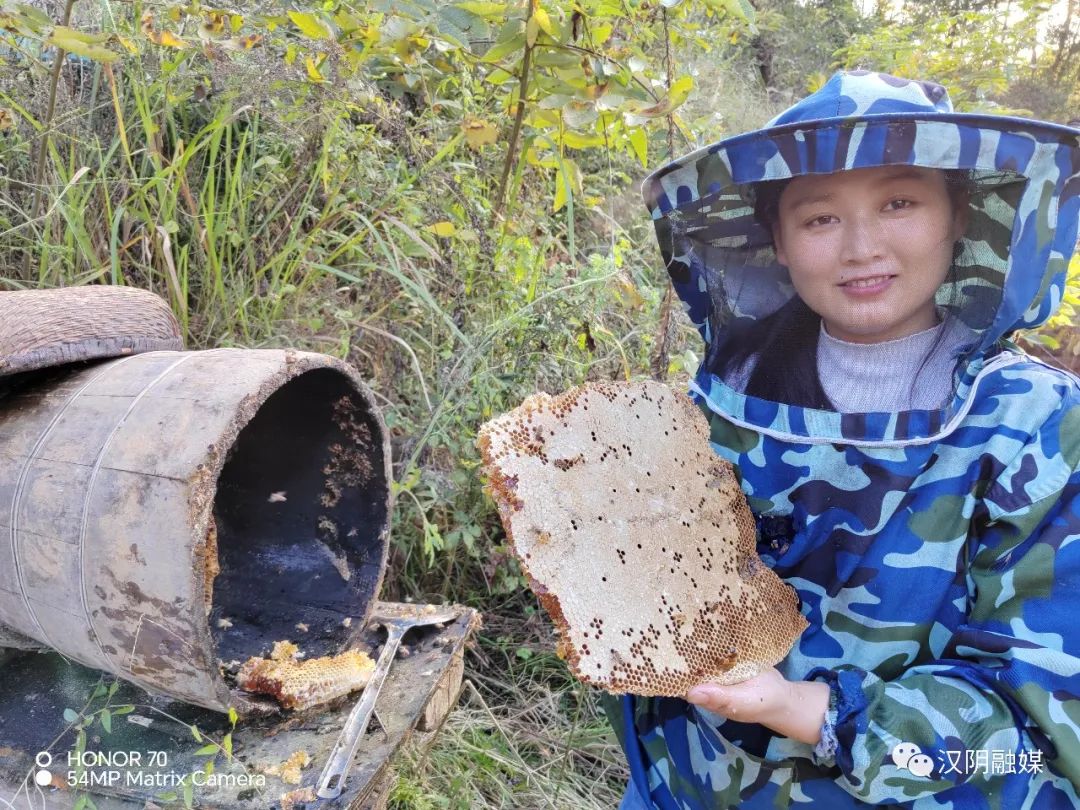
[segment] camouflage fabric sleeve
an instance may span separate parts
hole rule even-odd
[[[909,801],[965,783],[981,795],[1005,798],[1019,787],[1017,773],[1026,763],[1028,779],[1047,768],[1080,787],[1080,469],[1080,405],[1061,408],[985,488],[982,497],[970,496],[963,507],[973,509],[966,573],[968,597],[966,624],[955,629],[937,660],[911,668],[889,682],[854,666],[812,669],[805,677],[829,683],[832,693],[825,732],[835,731],[836,743],[832,756],[821,745],[813,758],[819,766],[836,766],[842,775],[836,780],[846,791],[864,802]],[[930,778],[919,778],[893,766],[891,751],[900,742],[914,743],[935,762]],[[988,758],[998,753],[1015,766],[996,775],[990,766],[962,775],[972,755]]]

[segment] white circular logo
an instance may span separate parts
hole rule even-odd
[[[36,784],[43,787],[51,784],[52,780],[52,776],[50,772],[46,770],[38,770],[35,775],[35,780]]]
[[[41,751],[36,755],[35,760],[36,763],[39,768],[47,768],[52,764],[53,758],[51,754],[47,751]]]

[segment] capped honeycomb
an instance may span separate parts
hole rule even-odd
[[[736,683],[752,677],[783,659],[807,623],[798,610],[797,595],[755,553],[755,524],[731,465],[712,452],[706,419],[689,398],[655,382],[591,383],[557,395],[535,394],[514,410],[483,425],[477,438],[492,495],[516,557],[559,633],[558,650],[578,679],[613,693],[680,696],[701,682]]]
[[[296,645],[288,641],[276,641],[270,659],[254,657],[244,662],[237,675],[237,683],[240,688],[250,692],[271,695],[285,708],[301,710],[324,703],[363,687],[368,683],[376,664],[364,651],[348,650],[336,656],[321,657],[303,661],[295,660],[298,653]]]

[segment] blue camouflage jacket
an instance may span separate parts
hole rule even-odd
[[[825,734],[836,733],[831,752],[775,735],[764,727],[711,716],[678,698],[605,697],[605,706],[623,746],[637,791],[661,809],[908,806],[915,808],[1072,808],[1080,806],[1080,387],[1074,377],[1027,356],[1007,339],[1013,331],[1043,323],[1060,304],[1080,218],[1080,131],[1021,119],[954,114],[941,86],[856,71],[835,76],[827,86],[765,128],[695,152],[649,176],[643,189],[675,289],[709,347],[733,319],[769,313],[791,293],[765,235],[752,220],[753,181],[897,162],[968,171],[976,183],[966,262],[946,299],[977,337],[959,361],[953,399],[943,410],[849,414],[795,407],[745,396],[701,367],[689,391],[712,422],[711,447],[736,466],[761,532],[757,552],[798,594],[809,626],[778,668],[787,678],[821,680],[831,687]],[[874,111],[884,85],[893,96],[910,94],[915,112]]]

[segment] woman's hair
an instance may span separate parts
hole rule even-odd
[[[741,319],[733,320],[710,352],[710,372],[721,378],[753,361],[755,362],[744,391],[747,395],[767,400],[816,409],[835,409],[822,387],[817,368],[817,355],[821,318],[796,294],[775,312],[756,320]],[[779,199],[790,179],[758,182],[755,186],[754,217],[769,232],[778,220]],[[971,176],[964,170],[944,170],[947,190],[954,210],[967,203],[971,192]],[[920,372],[944,339],[945,331],[940,329],[919,367]],[[955,280],[959,241],[949,271],[949,281]]]

